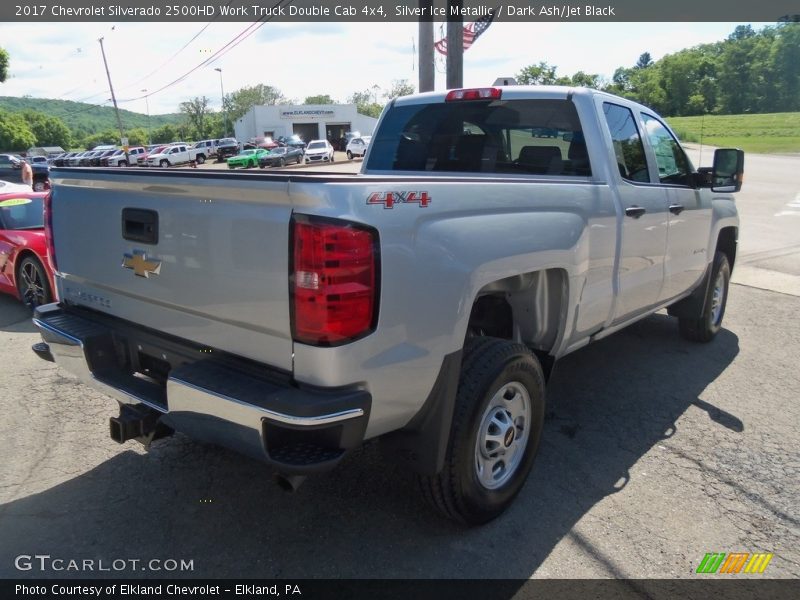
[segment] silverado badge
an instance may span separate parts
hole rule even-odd
[[[145,251],[134,250],[132,254],[124,254],[124,258],[122,264],[124,268],[132,269],[137,276],[148,278],[152,275],[160,275],[161,261],[155,260],[147,260]]]

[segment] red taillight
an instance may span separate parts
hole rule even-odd
[[[297,215],[292,219],[292,269],[290,275],[290,288],[293,305],[293,338],[298,342],[328,346],[341,344],[366,335],[374,329],[377,318],[378,286],[378,239],[376,230],[345,221],[310,218]]]
[[[45,236],[48,258],[51,269],[55,272],[57,271],[57,265],[54,247],[54,240],[52,222],[52,191],[48,191],[43,200],[44,212],[43,216]]]
[[[502,89],[496,88],[471,88],[469,89],[456,89],[449,91],[445,99],[446,102],[457,101],[482,100],[496,100],[501,98]]]

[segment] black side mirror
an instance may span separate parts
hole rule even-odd
[[[744,151],[737,149],[715,149],[712,173],[712,184],[711,189],[715,192],[727,192],[731,193],[740,191],[743,180],[744,158]]]

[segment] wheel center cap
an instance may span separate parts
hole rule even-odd
[[[509,427],[505,433],[504,438],[504,446],[507,448],[512,444],[515,438],[515,431],[513,427]]]

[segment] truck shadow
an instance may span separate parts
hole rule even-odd
[[[702,410],[697,416],[737,434],[745,427],[737,417],[699,399],[702,391],[722,373],[739,353],[738,336],[724,329],[710,346],[693,345],[678,338],[675,321],[659,314],[607,339],[572,354],[558,365],[548,390],[553,406],[537,461],[526,486],[508,513],[482,528],[468,529],[441,519],[421,501],[412,476],[382,461],[375,444],[362,448],[334,472],[312,478],[295,494],[287,494],[273,484],[267,468],[240,456],[177,436],[158,443],[147,456],[135,451],[123,451],[84,474],[39,493],[0,506],[0,577],[112,576],[274,577],[529,578],[562,538],[569,536],[615,575],[615,568],[572,528],[595,504],[623,489],[631,479],[631,466],[676,431],[676,421],[691,407]],[[112,560],[118,558],[193,560],[193,572],[20,572],[14,569],[14,556],[37,553],[64,558]],[[95,426],[86,435],[102,438],[104,431]],[[90,444],[112,443],[98,438]]]
[[[32,314],[32,310],[15,298],[9,295],[4,294],[0,294],[0,331],[7,331],[31,333],[37,331],[31,320]]]

